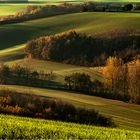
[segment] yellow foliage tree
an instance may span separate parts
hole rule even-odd
[[[129,65],[128,76],[128,87],[129,93],[131,100],[131,102],[138,103],[140,103],[140,60],[135,60],[133,64]]]
[[[119,82],[118,84],[120,78],[123,73],[122,68],[123,70],[123,64],[124,64],[121,58],[114,57],[110,57],[107,59],[106,66],[103,71],[104,76],[105,80],[105,85],[106,87],[111,89],[112,92],[118,89],[117,87],[119,86]]]

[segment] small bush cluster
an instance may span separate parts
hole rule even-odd
[[[85,2],[82,6],[82,11],[85,12],[89,11],[91,12],[95,11],[93,12],[127,12],[133,10],[139,9],[140,5],[138,4],[132,5],[134,4],[128,3],[124,4],[118,3],[113,3],[115,4],[109,3],[101,3],[89,2]]]
[[[71,90],[75,90],[84,92],[91,93],[93,85],[93,82],[91,80],[89,75],[84,73],[73,73],[73,74],[65,76],[66,87]]]
[[[109,118],[105,117],[101,115],[97,112],[93,110],[89,110],[82,108],[76,108],[71,104],[66,103],[59,100],[49,99],[44,97],[40,97],[36,95],[30,95],[18,93],[14,91],[5,90],[1,90],[0,93],[0,113],[8,114],[12,114],[16,115],[32,117],[49,119],[52,120],[59,120],[68,122],[72,122],[84,124],[107,126],[115,126],[114,122]]]
[[[140,5],[136,4],[133,5],[133,9],[134,11],[137,10],[135,11],[140,10]]]

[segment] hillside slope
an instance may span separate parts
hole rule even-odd
[[[112,117],[112,118],[115,122],[117,125],[117,127],[130,130],[135,130],[140,131],[140,106],[138,105],[133,104],[125,103],[121,101],[106,99],[100,97],[78,94],[74,92],[62,91],[57,90],[53,90],[37,88],[21,86],[7,85],[2,85],[4,86],[0,86],[0,88],[5,89],[14,90],[18,92],[24,93],[35,94],[46,97],[57,98],[71,103],[77,106],[83,107],[86,108],[92,108],[99,111],[99,113],[100,113],[107,116]]]
[[[42,19],[25,22],[16,24],[6,25],[1,25],[0,28],[0,49],[4,49],[25,43],[27,41],[41,36],[53,34],[60,32],[66,31],[70,29],[75,29],[79,32],[86,33],[93,36],[95,35],[100,36],[105,36],[111,32],[111,33],[116,31],[127,30],[133,30],[139,32],[140,30],[140,14],[128,13],[102,13],[89,12],[85,13],[80,13],[63,15],[46,18]]]
[[[66,123],[60,122],[35,119],[31,119],[22,117],[18,117],[10,116],[0,115],[0,125],[3,127],[0,127],[0,139],[6,138],[7,139],[33,139],[121,139],[119,140],[126,139],[139,139],[140,135],[140,132],[129,131],[127,130],[115,129],[100,127],[91,126],[75,124],[73,123]]]

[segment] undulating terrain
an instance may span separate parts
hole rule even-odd
[[[102,72],[104,70],[104,66],[94,66],[74,65],[63,62],[55,62],[50,59],[46,60],[31,58],[26,56],[25,49],[28,41],[39,38],[40,37],[53,35],[65,32],[67,33],[70,30],[74,30],[79,34],[83,34],[95,38],[101,39],[103,38],[107,40],[112,37],[116,37],[118,33],[131,32],[130,35],[140,35],[140,10],[133,11],[117,12],[91,11],[70,13],[66,14],[55,15],[41,18],[38,18],[21,22],[6,24],[0,24],[0,62],[1,66],[5,65],[12,69],[15,65],[26,68],[39,73],[53,73],[55,77],[52,81],[61,85],[63,88],[57,88],[55,84],[51,87],[47,88],[23,84],[19,82],[21,84],[7,84],[0,80],[0,90],[15,91],[21,94],[33,95],[37,95],[44,98],[58,99],[69,103],[77,107],[81,107],[85,109],[94,109],[104,116],[112,119],[116,125],[116,128],[107,128],[99,126],[95,126],[80,124],[40,119],[38,118],[22,117],[14,116],[14,114],[10,115],[10,113],[0,114],[0,139],[42,139],[84,139],[140,139],[140,107],[139,100],[137,104],[127,100],[127,101],[116,98],[110,98],[99,95],[111,92],[105,88],[105,92],[100,91],[100,88],[98,94],[94,94],[95,90],[89,94],[81,90],[69,89],[64,88],[66,83],[66,76],[75,73],[84,73],[90,76],[91,81],[97,80],[102,83],[104,83],[106,79]],[[18,12],[24,11],[30,5],[57,5],[61,4],[68,1],[57,0],[49,1],[44,0],[42,1],[32,1],[32,0],[27,3],[20,3],[16,2],[12,3],[6,3],[0,2],[0,16],[14,15]],[[92,0],[96,3],[123,4],[139,4],[140,0],[120,0],[116,1],[110,0]],[[69,2],[73,4],[83,4],[82,0],[74,0]],[[133,42],[134,46],[127,49],[135,49],[135,45],[140,44]],[[140,59],[139,54],[134,57],[133,62],[136,58]],[[0,101],[4,100],[0,94]],[[130,61],[124,64],[134,63]],[[0,72],[0,78],[4,76]],[[139,48],[135,50],[139,52]],[[10,81],[9,77],[6,78]]]

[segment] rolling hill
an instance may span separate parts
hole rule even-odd
[[[37,38],[41,36],[45,36],[70,30],[71,29],[75,29],[79,33],[84,33],[91,36],[102,37],[107,37],[107,35],[115,35],[115,31],[121,31],[130,30],[136,33],[140,33],[140,13],[126,13],[92,12],[86,12],[84,13],[78,13],[49,17],[25,22],[0,26],[0,63],[4,63],[9,65],[18,64],[24,67],[25,66],[38,71],[44,70],[45,72],[52,71],[58,75],[56,81],[59,82],[64,83],[64,77],[68,74],[75,72],[85,72],[89,74],[92,79],[104,80],[101,74],[97,72],[95,68],[70,65],[47,61],[38,60],[32,59],[29,60],[24,58],[24,50],[26,42],[32,39]],[[6,132],[7,136],[11,134],[16,137],[18,133],[19,139],[24,138],[30,134],[33,138],[40,136],[44,133],[43,138],[56,138],[55,136],[62,138],[61,136],[64,138],[93,138],[97,139],[106,138],[104,139],[112,138],[123,139],[127,138],[132,139],[130,138],[138,139],[140,135],[138,131],[140,131],[140,106],[135,104],[125,103],[121,101],[106,99],[94,96],[85,95],[70,91],[54,90],[37,88],[24,86],[10,85],[0,85],[0,89],[5,89],[14,90],[22,93],[35,94],[46,97],[53,98],[57,98],[71,103],[78,107],[91,108],[97,110],[102,114],[109,117],[112,117],[117,125],[118,129],[103,128],[91,126],[63,123],[51,121],[47,121],[41,120],[18,117],[0,115],[0,125],[4,126],[0,130],[0,139],[2,134]],[[25,8],[26,4],[9,4],[12,5],[11,10],[7,4],[2,4],[0,7],[0,14],[3,15],[13,14],[16,12]],[[38,3],[43,4],[46,2],[32,2],[28,4],[34,4]],[[34,133],[23,133],[26,129]],[[59,3],[63,1],[52,1],[52,3]],[[118,0],[118,2],[129,2],[124,0]],[[82,129],[82,133],[78,133],[79,129]],[[108,2],[105,0],[100,0],[103,2]],[[62,130],[66,132],[62,134]],[[27,135],[25,137],[21,134]],[[73,1],[76,2],[82,2],[80,1]],[[37,128],[35,125],[38,123]],[[15,127],[15,121],[17,125]],[[63,127],[59,127],[60,124]],[[137,0],[134,2],[138,2]],[[27,124],[24,122],[28,122]],[[127,131],[132,130],[134,131]]]
[[[76,4],[83,3],[86,1],[84,0],[29,0],[26,4],[26,2],[21,3],[23,2],[20,2],[24,0],[9,0],[10,3],[4,3],[1,1],[9,1],[7,0],[0,0],[0,16],[11,15],[13,15],[18,12],[21,11],[25,10],[25,8],[29,5],[53,5],[51,4],[55,5],[60,4],[66,2]],[[89,1],[100,3],[135,3],[133,4],[137,3],[140,3],[140,1],[138,0],[91,0]],[[10,2],[14,1],[14,3],[12,3]],[[15,2],[16,1],[18,2]]]
[[[111,32],[117,30],[126,30],[131,29],[137,32],[139,32],[140,30],[140,26],[139,28],[140,22],[140,14],[128,13],[104,13],[89,12],[85,13],[79,13],[63,15],[55,16],[26,22],[14,24],[0,26],[0,50],[1,48],[0,55],[0,61],[3,62],[7,63],[8,65],[17,64],[25,65],[30,67],[39,71],[43,69],[57,73],[59,76],[57,80],[63,82],[64,77],[66,74],[70,74],[74,72],[87,72],[93,79],[97,79],[102,80],[102,78],[101,74],[92,69],[88,68],[62,64],[58,63],[33,60],[28,61],[28,63],[23,59],[24,57],[24,49],[26,41],[42,36],[47,35],[54,34],[60,32],[66,31],[70,29],[76,29],[78,32],[83,33],[94,36],[101,36],[99,35],[105,36]]]
[[[79,32],[94,36],[94,35],[99,36],[106,36],[106,32],[108,34],[113,31],[120,30],[133,30],[139,32],[140,30],[140,14],[134,13],[105,13],[87,12],[85,13],[78,13],[72,14],[62,15],[46,18],[30,21],[21,23],[6,25],[1,25],[0,28],[0,45],[1,43],[0,50],[4,49],[18,45],[22,44],[29,40],[42,36],[53,34],[60,32],[66,31],[70,29],[74,29],[78,31]]]
[[[126,129],[131,130],[140,131],[140,106],[138,105],[133,104],[125,103],[121,101],[106,99],[100,97],[78,94],[74,92],[63,91],[46,89],[37,88],[22,86],[6,85],[2,85],[4,86],[0,86],[0,89],[6,89],[13,90],[18,92],[31,94],[35,94],[46,97],[57,98],[71,103],[77,106],[83,107],[86,108],[92,108],[99,111],[102,114],[112,118],[115,122],[116,123],[118,128]]]
[[[116,129],[107,128],[101,127],[92,126],[75,124],[73,123],[67,123],[55,121],[42,120],[36,119],[32,119],[21,117],[17,117],[4,115],[0,115],[0,125],[2,126],[0,129],[0,138],[3,139],[3,138],[10,139],[36,139],[118,139],[122,140],[127,139],[139,139],[140,135],[140,132],[136,131],[136,132],[128,130]],[[16,126],[15,124],[16,122]]]

